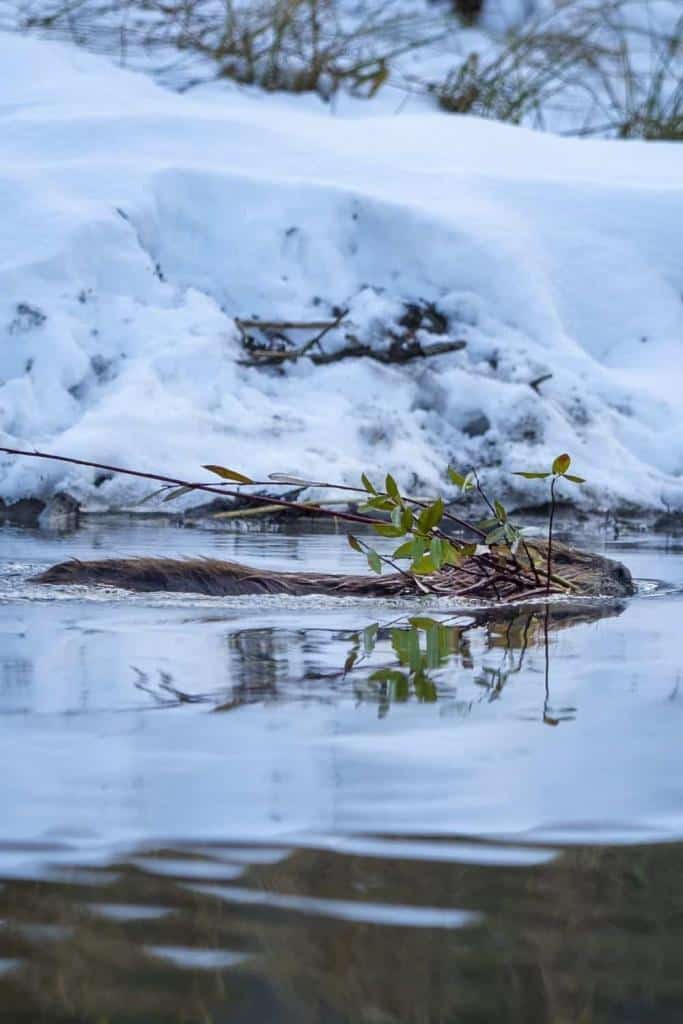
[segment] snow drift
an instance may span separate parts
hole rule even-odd
[[[445,463],[485,466],[523,502],[539,490],[505,475],[512,469],[541,467],[564,449],[590,485],[572,496],[588,507],[683,508],[683,370],[683,148],[672,144],[567,140],[494,123],[428,112],[386,115],[386,103],[337,117],[313,101],[213,86],[177,95],[107,61],[58,43],[0,35],[4,74],[0,257],[0,425],[2,442],[197,479],[200,464],[219,461],[259,476],[272,470],[354,481],[363,469],[392,472],[408,488],[442,488]],[[323,367],[302,359],[282,371],[247,367],[235,317],[318,321],[344,306],[353,336],[379,347],[413,302],[433,303],[447,321],[446,336],[467,342],[461,351],[396,367],[358,358]],[[140,483],[28,460],[1,461],[0,494],[7,500],[66,489],[93,508],[132,503],[147,491]],[[325,345],[342,344],[332,332]]]

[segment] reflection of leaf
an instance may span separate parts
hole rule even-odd
[[[366,655],[370,655],[374,649],[379,629],[379,623],[374,623],[364,628],[362,635],[364,651]]]
[[[428,668],[437,668],[442,662],[440,647],[439,627],[437,626],[427,631],[426,636],[426,663]]]
[[[391,688],[391,699],[401,702],[407,700],[410,693],[410,685],[408,677],[403,673],[398,670],[392,669],[379,669],[370,676],[371,682],[388,684]]]
[[[357,646],[351,650],[346,659],[344,666],[343,674],[346,675],[353,667],[357,659],[359,652]]]
[[[419,633],[415,630],[408,630],[392,629],[391,634],[392,646],[401,664],[409,666],[412,671],[416,671],[421,665],[422,656],[420,651],[419,642]]]
[[[437,701],[437,688],[433,681],[422,672],[418,672],[415,676],[413,682],[416,697],[422,702],[433,703]]]
[[[411,627],[417,629],[428,630],[440,624],[435,619],[428,617],[412,617],[409,621]]]

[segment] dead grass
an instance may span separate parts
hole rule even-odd
[[[132,53],[152,53],[171,64],[179,59],[200,64],[206,77],[222,77],[271,91],[314,92],[328,99],[341,89],[368,98],[390,81],[396,87],[434,96],[442,110],[574,134],[679,141],[683,140],[683,14],[664,23],[661,0],[558,0],[549,13],[535,14],[501,37],[467,33],[462,26],[478,19],[476,0],[454,0],[427,17],[417,3],[414,14],[393,0],[358,3],[352,13],[344,0],[45,0],[0,0],[0,12],[15,11],[14,24],[24,29],[57,36],[116,56],[125,64]],[[395,70],[402,55],[435,47],[442,53],[447,39],[458,47],[477,46],[463,55],[440,81],[417,75],[410,79]]]
[[[356,95],[371,96],[389,79],[391,62],[407,52],[424,47],[445,33],[443,17],[427,18],[399,13],[389,0],[372,5],[363,13],[350,18],[338,0],[178,0],[127,0],[122,4],[112,0],[42,0],[26,8],[21,24],[24,29],[67,37],[82,45],[116,54],[123,61],[132,49],[156,51],[172,49],[208,60],[216,75],[271,91],[316,92],[327,99],[343,86]]]
[[[632,0],[587,3],[583,0],[574,0],[511,33],[484,54],[471,52],[440,82],[427,84],[442,109],[461,114],[471,114],[512,123],[529,123],[539,128],[548,128],[548,117],[566,122],[568,134],[680,141],[683,137],[683,14],[667,30],[659,26],[648,0],[636,6]]]

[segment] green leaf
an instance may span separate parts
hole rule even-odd
[[[474,543],[465,545],[461,548],[460,552],[463,558],[470,558],[476,555],[476,551],[477,545]]]
[[[507,512],[503,505],[497,500],[494,500],[494,506],[497,518],[499,522],[504,523],[506,522],[508,517]]]
[[[567,474],[563,474],[565,479],[577,484],[582,484],[586,482],[585,478],[579,476]]]
[[[552,473],[556,475],[564,475],[569,468],[572,460],[568,454],[564,453],[555,458],[552,465]]]
[[[491,518],[489,519],[483,520],[478,523],[479,527],[483,530],[489,530],[494,527],[498,525],[498,518]]]
[[[365,473],[361,474],[361,481],[364,487],[368,492],[374,494],[378,494],[376,489]]]
[[[254,482],[252,479],[238,472],[222,466],[209,464],[202,467],[224,479],[246,484],[250,484]]]
[[[392,558],[414,558],[413,549],[413,541],[409,540],[398,547],[392,554]]]
[[[439,570],[442,566],[444,560],[443,551],[443,543],[440,537],[433,537],[430,543],[430,555],[436,569]]]
[[[457,566],[461,564],[464,558],[462,551],[457,548],[449,541],[443,541],[443,563]]]
[[[392,510],[391,515],[391,519],[394,526],[400,526],[402,518],[402,513],[403,511],[400,505],[396,504]]]
[[[387,474],[385,481],[385,490],[389,496],[393,498],[396,502],[401,502],[401,496],[396,482],[391,474]]]
[[[135,507],[138,507],[148,502],[154,498],[165,492],[169,490],[169,486],[165,485],[161,487],[146,495],[140,500],[136,504],[135,502]]]
[[[405,532],[402,527],[386,524],[376,523],[372,525],[372,529],[379,535],[384,537],[395,538],[404,536]]]
[[[462,488],[463,492],[466,493],[476,488],[476,480],[475,475],[473,471],[469,471],[466,476],[463,483]]]
[[[465,482],[465,476],[462,475],[456,472],[450,465],[447,469],[447,474],[450,481],[458,487],[462,488]]]
[[[379,554],[372,548],[366,555],[369,567],[372,571],[378,574],[382,574],[382,564]]]
[[[418,575],[429,575],[436,571],[436,567],[430,555],[424,555],[412,563],[411,570],[412,572]]]
[[[519,471],[512,474],[514,475],[518,475],[527,479],[545,479],[549,477],[551,473],[545,472],[539,472]]]
[[[443,516],[444,508],[444,504],[442,498],[437,498],[435,502],[423,510],[418,519],[418,527],[422,533],[429,533],[429,531],[440,523]]]
[[[268,479],[278,483],[290,484],[298,486],[320,486],[319,482],[307,480],[302,478],[282,473],[272,473],[268,475]]]
[[[172,490],[163,498],[163,502],[167,502],[173,500],[190,492],[196,489],[190,486],[182,486]]]
[[[503,527],[499,527],[486,535],[485,544],[489,545],[498,544],[505,539],[505,532]]]
[[[365,511],[373,510],[392,511],[396,504],[392,500],[382,496],[378,496],[369,500],[360,506],[361,509]]]
[[[363,550],[361,545],[357,538],[351,534],[347,534],[347,541],[350,547],[361,554]]]
[[[412,511],[408,508],[404,508],[402,512],[401,519],[401,525],[406,533],[413,529],[414,517]]]
[[[421,537],[414,537],[412,544],[412,557],[416,560],[422,556],[426,550],[426,541]]]

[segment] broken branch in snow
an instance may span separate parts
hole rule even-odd
[[[366,357],[385,364],[399,364],[408,362],[416,358],[427,358],[461,350],[466,346],[466,341],[461,339],[450,342],[440,342],[424,345],[415,339],[407,343],[400,340],[395,341],[386,349],[376,349],[367,344],[356,342],[334,352],[317,354],[309,356],[315,365],[326,365],[341,361],[348,358],[357,358]]]
[[[264,366],[278,366],[306,357],[316,365],[328,365],[350,358],[369,358],[384,364],[402,364],[417,358],[428,358],[460,350],[466,346],[466,340],[458,339],[423,343],[418,336],[418,331],[440,336],[446,334],[448,325],[446,317],[430,303],[407,303],[405,312],[398,325],[403,331],[398,334],[395,328],[387,331],[390,341],[388,347],[378,347],[360,340],[346,328],[345,345],[333,351],[325,351],[320,343],[328,333],[340,327],[349,314],[349,309],[340,310],[336,318],[324,321],[284,321],[236,318],[235,322],[240,332],[242,344],[248,354],[248,359],[240,360],[240,364],[251,367]],[[309,330],[317,332],[302,345],[297,346],[287,332]],[[259,344],[252,331],[262,332],[266,342]]]
[[[540,394],[540,385],[551,379],[554,375],[551,371],[540,376],[529,382],[529,386],[538,394]]]
[[[242,344],[252,356],[251,360],[240,361],[241,365],[251,366],[280,364],[285,361],[295,361],[308,353],[316,345],[321,349],[321,341],[330,331],[338,327],[348,314],[348,309],[342,309],[334,320],[305,322],[291,321],[263,321],[255,319],[234,319],[241,334]],[[285,344],[292,344],[291,339],[282,332],[289,330],[314,330],[318,332],[298,348],[286,348],[278,349],[257,347],[252,337],[247,333],[249,328],[273,332],[273,336]]]

